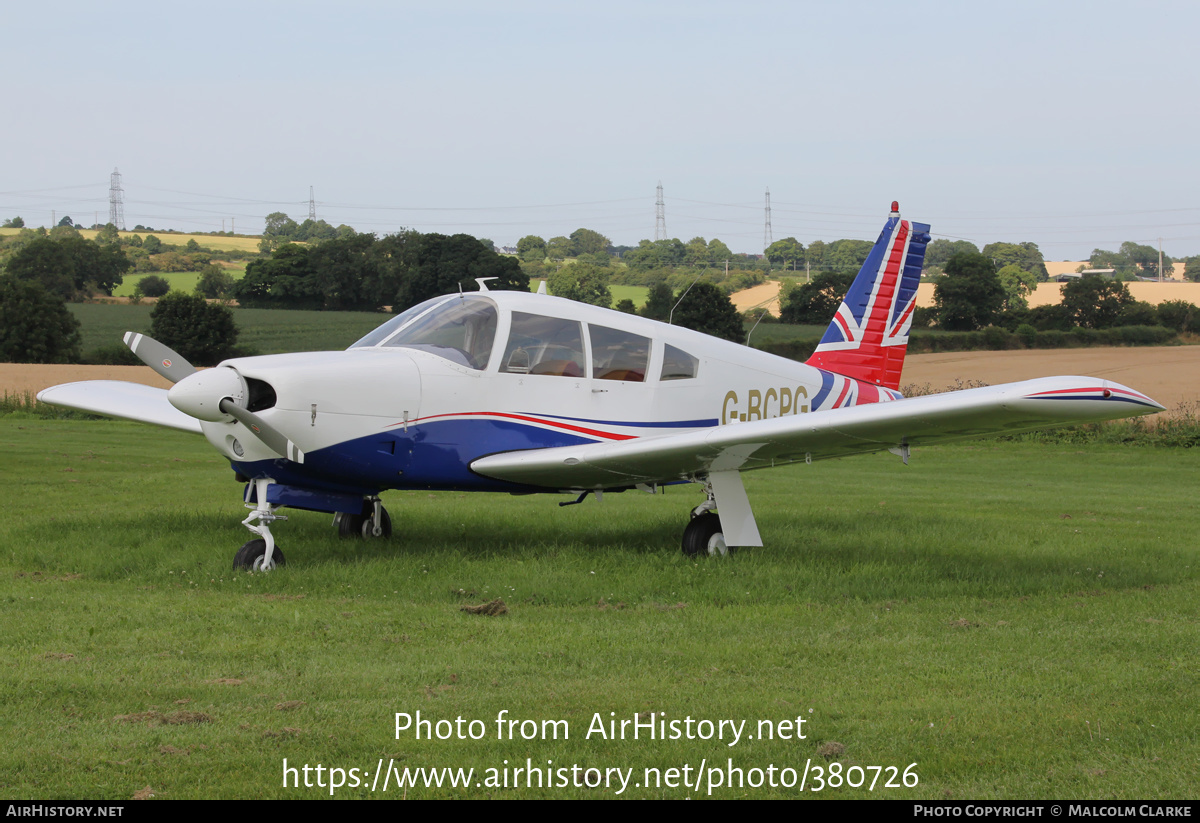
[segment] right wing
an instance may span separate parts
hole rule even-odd
[[[603,489],[645,483],[688,480],[719,472],[745,470],[982,436],[1162,412],[1164,408],[1146,396],[1115,383],[1090,377],[1054,377],[928,396],[821,411],[715,427],[681,434],[500,453],[475,460],[470,466],[476,473],[501,480],[561,490]]]
[[[124,381],[98,381],[75,382],[46,388],[36,395],[39,401],[76,410],[132,420],[199,434],[203,432],[199,420],[179,411],[167,401],[167,390]]]

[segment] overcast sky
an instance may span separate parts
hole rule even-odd
[[[239,2],[95,4],[59,0],[52,4],[5,4],[2,15],[0,219],[19,214],[32,226],[69,213],[77,222],[107,221],[109,176],[116,166],[123,176],[126,224],[194,230],[262,231],[265,214],[282,210],[303,221],[312,185],[319,218],[365,231],[463,231],[509,246],[526,233],[549,237],[589,227],[624,245],[655,236],[655,185],[663,183],[668,236],[720,238],[738,253],[763,250],[765,190],[771,189],[773,239],[874,239],[894,198],[905,216],[932,224],[934,237],[1038,243],[1048,260],[1077,259],[1128,240],[1157,246],[1175,257],[1200,253],[1200,166],[1196,161],[1200,4],[1192,2],[656,2]]]

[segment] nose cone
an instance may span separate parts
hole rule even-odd
[[[227,367],[218,367],[196,372],[175,384],[168,392],[168,400],[178,410],[197,419],[214,422],[227,421],[233,419],[220,410],[220,401],[229,396],[238,405],[244,407],[246,403],[247,387],[245,382],[235,369]]]

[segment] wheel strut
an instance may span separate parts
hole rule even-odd
[[[265,551],[261,560],[255,559],[253,566],[254,571],[269,571],[277,566],[274,559],[275,549],[275,541],[270,529],[270,523],[279,520],[287,520],[286,516],[275,514],[277,507],[267,502],[267,489],[275,480],[268,478],[258,478],[253,481],[255,488],[256,504],[245,504],[254,510],[242,522],[251,532],[262,538],[265,544]]]

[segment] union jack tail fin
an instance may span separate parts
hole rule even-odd
[[[900,219],[897,203],[893,202],[889,219],[815,351],[808,361],[809,365],[885,388],[898,389],[926,246],[930,239],[928,225]]]

